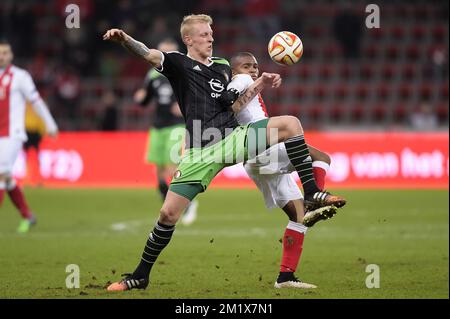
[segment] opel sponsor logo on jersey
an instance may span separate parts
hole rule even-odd
[[[224,86],[220,80],[216,79],[212,79],[207,83],[209,83],[211,88],[214,92],[211,93],[211,97],[216,98],[220,97],[221,94],[220,93],[224,90]]]

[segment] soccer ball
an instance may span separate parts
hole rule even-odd
[[[301,57],[303,53],[303,45],[301,39],[295,34],[291,32],[287,31],[281,31],[274,35],[269,42],[268,47],[268,52],[272,60],[276,63],[280,65],[291,65],[297,63]]]

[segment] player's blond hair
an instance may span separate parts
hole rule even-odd
[[[203,14],[190,14],[192,15],[184,16],[184,17],[180,27],[180,31],[181,35],[182,38],[190,32],[193,24],[198,23],[206,23],[212,26],[213,20],[209,15]]]

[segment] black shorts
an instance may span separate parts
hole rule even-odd
[[[39,146],[42,139],[42,135],[36,132],[27,132],[29,131],[26,132],[28,139],[24,144],[23,147],[26,151],[27,150],[31,148],[35,148],[37,150],[39,150]]]

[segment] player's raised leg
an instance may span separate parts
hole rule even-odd
[[[325,178],[328,171],[331,163],[331,159],[329,155],[314,147],[310,145],[307,146],[309,150],[313,161],[312,164],[314,177],[317,185],[322,192],[325,188]],[[303,224],[308,227],[312,227],[316,223],[321,220],[331,219],[337,212],[337,208],[332,205],[318,208],[314,210],[309,210],[308,208],[305,212],[305,215],[303,219]]]
[[[328,171],[331,163],[331,159],[329,155],[322,151],[308,144],[308,148],[312,158],[312,164],[314,177],[318,187],[322,192],[325,188],[325,178]]]
[[[289,159],[296,170],[302,183],[305,195],[305,205],[310,209],[315,209],[320,207],[333,205],[337,207],[343,207],[346,202],[344,198],[330,194],[330,193],[321,191],[317,185],[314,177],[312,165],[312,158],[305,140],[302,127],[298,118],[291,116],[281,116],[270,118],[267,124],[267,140],[271,146],[279,142],[284,142]]]

